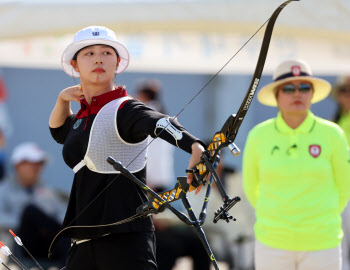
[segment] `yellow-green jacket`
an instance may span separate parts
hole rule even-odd
[[[248,136],[244,151],[243,164],[243,182],[244,190],[248,199],[256,211],[255,235],[258,241],[268,246],[282,249],[300,251],[329,249],[339,245],[343,234],[341,226],[341,214],[350,197],[350,161],[347,143],[342,130],[334,123],[315,116],[310,111],[303,123],[296,129],[290,128],[283,119],[280,112],[276,118],[265,121],[252,129]]]

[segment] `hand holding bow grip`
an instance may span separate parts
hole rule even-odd
[[[201,159],[201,161],[195,165],[192,169],[186,169],[186,173],[190,173],[193,174],[193,180],[189,186],[189,190],[190,192],[194,190],[199,186],[203,184],[204,185],[206,181],[205,178],[207,175],[209,171],[208,171],[206,166],[204,160]],[[205,151],[204,150],[203,155],[205,155],[207,151]]]

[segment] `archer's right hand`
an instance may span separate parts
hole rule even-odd
[[[75,101],[79,103],[80,103],[80,99],[84,98],[84,95],[82,90],[81,85],[74,85],[76,86],[72,86],[65,89],[60,92],[59,97],[61,99],[64,101]]]

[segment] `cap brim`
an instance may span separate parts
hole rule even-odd
[[[89,39],[87,40],[79,41],[71,44],[66,48],[62,55],[61,60],[61,64],[64,71],[70,76],[76,78],[80,78],[80,73],[75,71],[70,62],[74,56],[76,52],[80,50],[85,47],[95,45],[106,45],[112,47],[117,50],[118,53],[121,60],[120,61],[117,70],[114,72],[117,74],[121,73],[128,67],[129,61],[129,53],[127,49],[121,44],[117,42],[108,40],[100,39]]]
[[[277,107],[276,93],[275,93],[277,86],[290,81],[295,81],[295,79],[308,81],[312,83],[314,88],[314,91],[311,103],[315,103],[320,101],[327,97],[331,90],[331,86],[329,82],[320,78],[305,76],[300,76],[296,77],[291,77],[280,80],[272,83],[265,86],[258,92],[257,97],[258,101],[263,104],[269,106]]]

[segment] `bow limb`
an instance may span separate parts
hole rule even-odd
[[[234,122],[234,125],[237,130],[233,131],[235,132],[234,137],[229,138],[233,141],[243,120],[252,101],[259,83],[263,70],[265,64],[268,51],[273,31],[274,26],[278,16],[285,6],[286,6],[291,2],[300,0],[288,0],[279,6],[274,12],[270,18],[266,28],[257,63],[251,82],[245,97],[237,113],[236,118]]]
[[[236,137],[239,128],[244,119],[247,112],[253,99],[259,83],[262,74],[266,59],[273,31],[274,26],[278,16],[285,6],[294,1],[300,1],[298,0],[288,0],[279,6],[274,12],[270,18],[266,28],[258,59],[252,80],[240,107],[236,115],[231,115],[227,120],[219,132],[216,133],[208,147],[208,152],[209,150],[211,157],[211,161],[217,155],[220,149],[229,146],[232,153],[236,156],[240,153],[239,149],[235,147],[233,143]],[[204,174],[208,172],[205,170]]]

